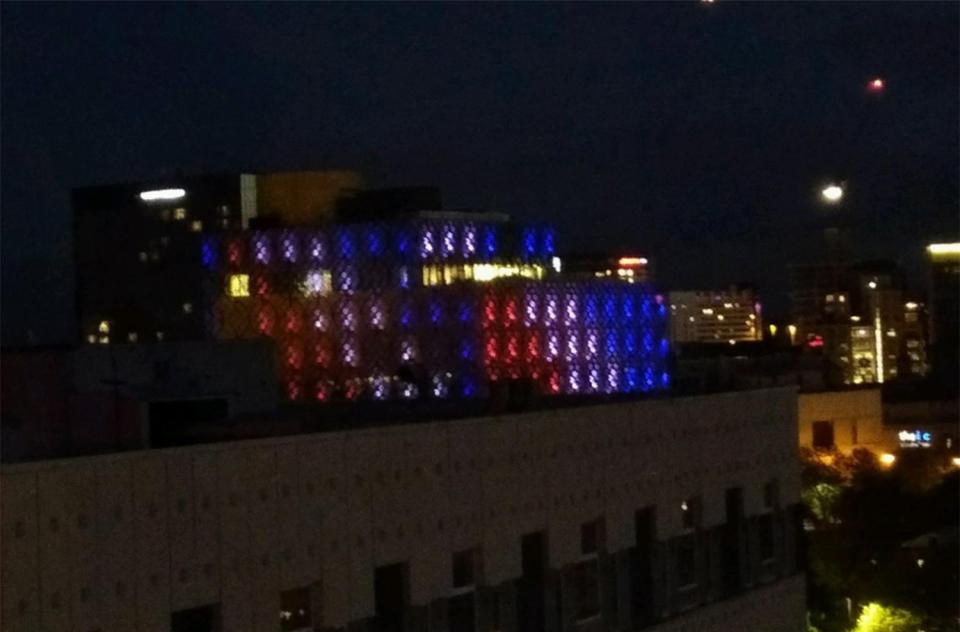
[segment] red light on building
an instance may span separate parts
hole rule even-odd
[[[818,335],[813,335],[807,342],[807,346],[810,348],[822,348],[824,345],[824,340],[822,336]]]
[[[873,92],[882,92],[885,87],[885,83],[883,79],[878,77],[871,80],[868,84],[868,89]]]

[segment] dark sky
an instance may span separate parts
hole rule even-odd
[[[849,206],[844,212],[856,229],[858,255],[899,259],[920,283],[923,243],[931,237],[958,234],[958,3],[719,2],[709,5],[695,2],[594,4],[280,4],[2,3],[2,323],[5,343],[18,342],[32,322],[39,342],[68,338],[72,328],[69,187],[149,177],[172,171],[231,171],[348,166],[366,170],[373,185],[438,184],[448,206],[501,209],[519,218],[555,222],[562,250],[629,248],[652,258],[660,280],[671,287],[704,287],[748,280],[757,284],[775,310],[786,307],[787,263],[811,258],[816,250],[817,189],[829,178],[849,180]],[[868,98],[863,84],[877,73],[889,82],[883,98]]]

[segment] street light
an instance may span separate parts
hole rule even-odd
[[[821,194],[825,201],[832,204],[837,203],[844,197],[844,189],[839,184],[831,184],[821,189]]]

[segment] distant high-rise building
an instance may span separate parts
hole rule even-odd
[[[672,342],[677,343],[731,343],[760,341],[763,337],[761,307],[753,288],[735,286],[724,290],[686,291],[672,291],[669,295]]]
[[[930,267],[930,280],[928,306],[930,317],[931,362],[934,373],[946,384],[956,387],[957,383],[958,365],[960,361],[958,355],[960,328],[960,242],[931,244],[926,248]]]
[[[895,263],[884,261],[853,263],[841,262],[793,267],[793,321],[796,327],[795,343],[823,353],[827,361],[828,382],[837,385],[882,382],[899,377],[906,347],[901,336],[905,320],[902,273]],[[911,327],[911,335],[916,335],[916,327]]]
[[[928,371],[927,342],[929,338],[928,331],[928,317],[926,306],[922,301],[908,300],[904,303],[902,327],[900,335],[900,356],[899,371],[902,376],[913,376],[920,377],[926,375]]]

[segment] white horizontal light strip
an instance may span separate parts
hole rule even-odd
[[[140,199],[144,201],[148,201],[171,200],[183,198],[187,192],[181,188],[173,188],[171,189],[162,189],[158,190],[144,191],[139,194]]]

